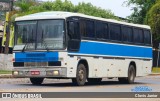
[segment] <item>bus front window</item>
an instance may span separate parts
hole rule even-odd
[[[18,45],[26,45],[24,44],[28,45],[25,47],[28,49],[35,49],[36,35],[36,27],[37,21],[25,21],[23,22],[17,22],[16,25],[15,40],[15,44]]]
[[[37,38],[37,49],[41,50],[42,48],[42,50],[47,48],[48,49],[63,49],[64,47],[64,20],[43,20],[38,22]]]
[[[25,21],[17,22],[16,25],[15,43],[15,45],[25,45],[25,49],[40,50],[54,50],[63,49],[64,47],[64,20],[40,20],[38,21]]]

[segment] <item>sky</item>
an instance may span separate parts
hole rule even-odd
[[[76,5],[80,2],[90,3],[94,5],[94,6],[101,7],[103,9],[110,9],[115,15],[116,16],[122,17],[125,18],[130,15],[132,15],[130,14],[134,11],[131,11],[131,7],[126,7],[126,5],[122,3],[127,0],[70,0],[72,3]],[[53,0],[41,0],[44,1],[55,1]]]

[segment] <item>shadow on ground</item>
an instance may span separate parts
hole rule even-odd
[[[85,86],[81,86],[83,87],[88,87],[92,86],[90,87],[95,86],[106,86],[109,85],[107,86],[114,85],[122,86],[125,85],[140,85],[149,84],[147,83],[136,82],[133,84],[123,84],[117,81],[102,81],[102,82],[97,84],[93,84],[86,82]],[[32,85],[31,83],[29,84],[21,84],[19,85],[32,86],[38,86],[53,87],[80,87],[80,86],[76,86],[73,84],[71,83],[73,82],[58,83],[60,82],[56,83],[46,83],[44,82],[43,84],[39,85]]]

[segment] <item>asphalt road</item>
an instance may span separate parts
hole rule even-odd
[[[24,92],[28,91],[39,92],[132,92],[132,88],[133,89],[138,86],[147,86],[152,89],[152,92],[160,92],[160,76],[149,76],[145,77],[140,77],[136,78],[135,83],[136,84],[120,84],[116,78],[114,79],[103,79],[102,83],[94,85],[95,84],[90,84],[86,83],[86,85],[81,87],[79,87],[72,85],[71,80],[65,80],[49,79],[45,79],[42,85],[38,86],[32,85],[29,80],[28,78],[21,78],[13,79],[15,78],[9,79],[0,79],[0,92],[11,92],[9,91],[18,92]]]
[[[0,92],[134,92],[131,90],[136,88],[134,87],[144,86],[149,87],[151,90],[151,92],[160,92],[160,76],[149,76],[145,77],[137,77],[134,84],[120,84],[116,78],[114,79],[103,79],[102,83],[96,85],[90,84],[87,83],[85,86],[79,87],[72,85],[71,80],[65,80],[49,79],[45,79],[42,85],[38,86],[32,85],[29,80],[28,78],[16,78],[18,79],[13,78],[9,79],[5,79],[1,78],[0,81]],[[129,101],[126,99],[119,99],[119,101]],[[160,99],[157,99],[153,100],[152,98],[152,101],[160,101]],[[106,101],[106,99],[101,99],[102,101]],[[144,100],[147,101],[151,101],[148,99]],[[69,101],[71,101],[74,99],[69,99]],[[96,101],[94,98],[92,101]],[[109,99],[109,101],[112,101],[112,99]],[[138,98],[137,100],[134,101],[138,101]],[[135,100],[133,99],[132,99],[133,101]],[[87,99],[90,100],[92,99]],[[82,100],[77,100],[80,101]],[[141,101],[140,99],[139,101]]]

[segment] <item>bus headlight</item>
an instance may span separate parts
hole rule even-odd
[[[59,75],[59,71],[53,71],[53,75]]]
[[[17,71],[13,71],[13,75],[18,75],[20,73]]]
[[[16,76],[20,75],[24,75],[24,72],[22,71],[13,71],[12,74]]]
[[[59,75],[59,71],[58,70],[54,70],[52,71],[48,71],[47,70],[46,75],[50,76],[54,76],[55,74],[55,76]]]

